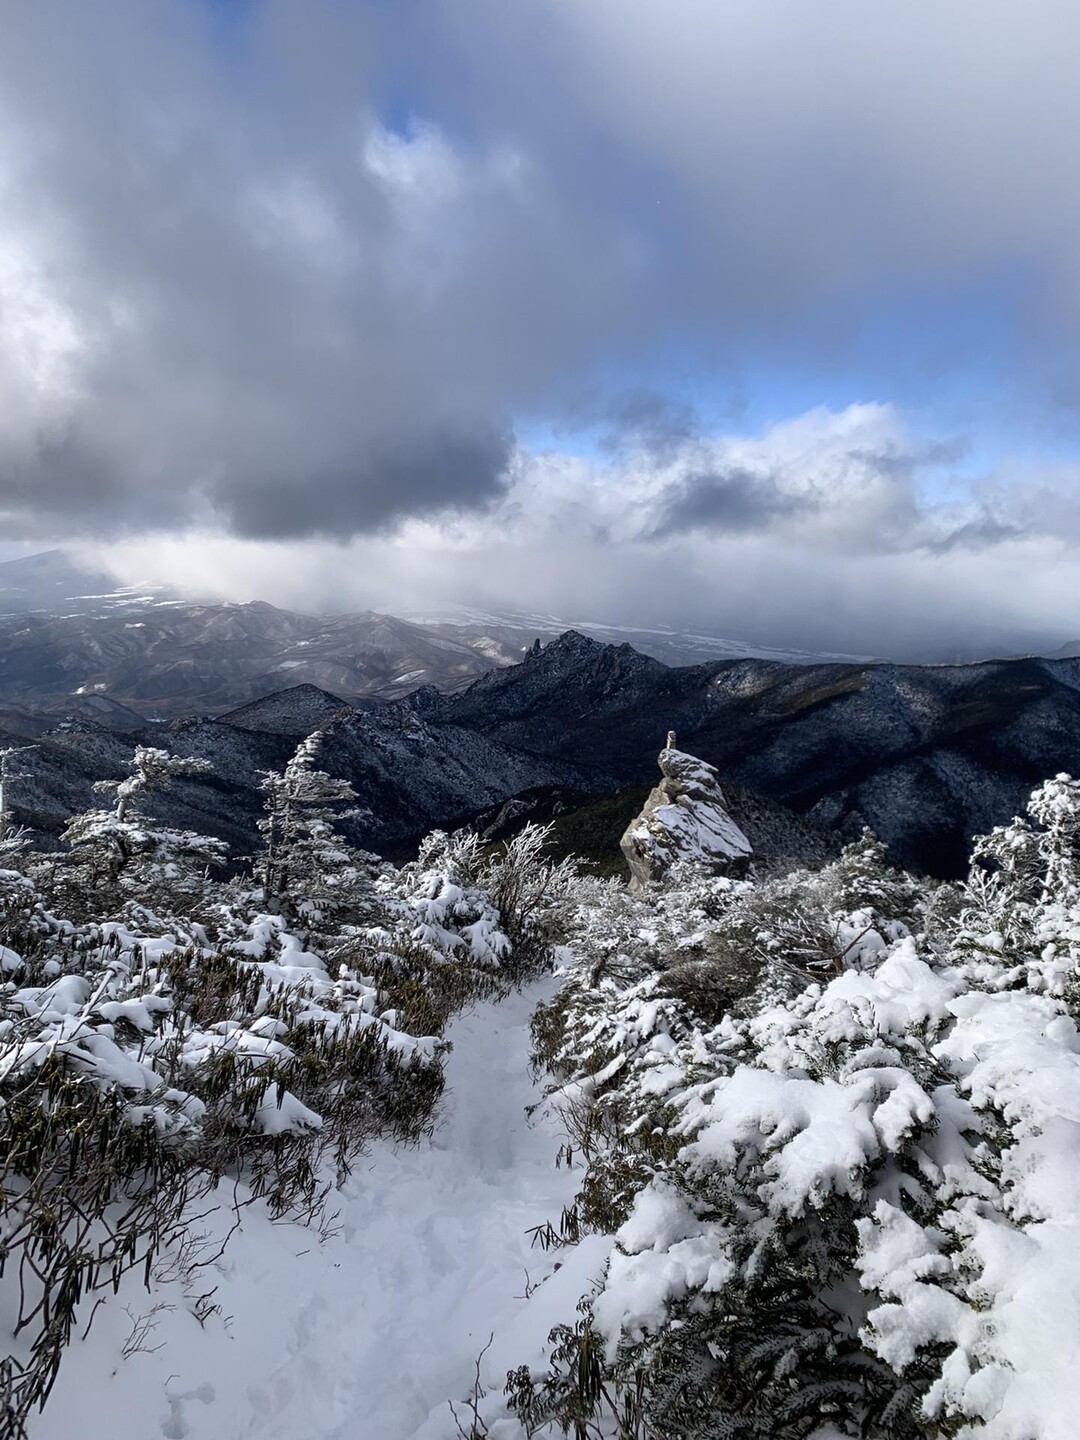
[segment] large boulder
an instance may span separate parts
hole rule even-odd
[[[716,769],[699,759],[676,748],[675,732],[669,732],[666,746],[658,757],[663,778],[650,794],[641,813],[628,827],[619,843],[631,871],[631,887],[640,891],[662,878],[675,862],[692,862],[711,873],[737,877],[746,871],[753,853],[750,842],[728,812]]]

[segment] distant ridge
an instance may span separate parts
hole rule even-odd
[[[219,716],[219,722],[243,729],[299,738],[306,737],[331,717],[357,709],[370,709],[370,702],[351,705],[341,698],[312,684],[302,684],[277,691]]]
[[[869,824],[902,865],[948,877],[962,872],[972,835],[1009,820],[1042,777],[1064,770],[1080,773],[1080,659],[999,661],[967,666],[798,665],[748,659],[670,668],[625,644],[609,645],[570,632],[511,666],[485,673],[461,694],[426,686],[365,712],[342,702],[340,691],[312,684],[294,685],[246,702],[219,719],[201,713],[127,734],[110,727],[111,709],[86,696],[94,715],[40,732],[12,796],[19,818],[45,835],[58,835],[71,814],[94,803],[93,780],[122,776],[135,739],[210,761],[212,776],[179,780],[164,798],[162,819],[225,838],[239,855],[253,848],[260,805],[258,773],[283,767],[301,734],[320,728],[320,765],[353,784],[358,803],[347,824],[354,843],[396,859],[407,857],[431,828],[453,829],[479,817],[504,823],[514,811],[545,819],[623,787],[651,784],[658,748],[671,727],[688,749],[718,769],[726,794],[737,785],[797,812],[812,824],[845,838]],[[12,707],[0,729],[32,737],[40,720]]]

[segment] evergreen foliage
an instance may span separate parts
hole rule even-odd
[[[1055,1303],[1073,1314],[1077,1289],[1075,1195],[1080,1179],[1077,977],[1080,947],[1080,785],[1061,775],[1033,793],[1028,815],[978,841],[967,885],[941,887],[889,870],[882,847],[867,833],[828,866],[750,885],[675,875],[662,893],[637,900],[617,887],[591,886],[568,948],[561,992],[535,1017],[536,1064],[553,1078],[547,1101],[563,1116],[568,1142],[563,1159],[581,1167],[577,1202],[544,1232],[547,1242],[572,1247],[590,1231],[613,1239],[605,1272],[577,1318],[552,1330],[546,1358],[510,1372],[504,1403],[481,1413],[488,1433],[656,1440],[889,1440],[959,1436],[1001,1440],[1068,1434],[1078,1334],[1041,1327]]]
[[[135,749],[127,778],[96,782],[94,789],[116,797],[112,809],[95,809],[72,818],[62,836],[69,853],[36,862],[37,874],[47,873],[58,890],[62,888],[68,909],[101,918],[114,913],[126,902],[167,896],[172,906],[198,894],[208,869],[224,862],[226,846],[214,838],[158,825],[151,817],[146,804],[153,794],[177,777],[209,773],[210,765],[204,760],[174,756],[161,749],[140,745]]]
[[[0,1313],[11,1316],[12,1353],[0,1370],[0,1403],[5,1435],[21,1436],[33,1410],[45,1403],[68,1344],[129,1270],[137,1270],[148,1284],[163,1266],[190,1288],[197,1319],[212,1302],[198,1294],[190,1234],[201,1202],[220,1190],[237,1210],[260,1204],[270,1216],[323,1225],[327,1197],[377,1135],[412,1143],[429,1131],[442,1086],[443,1028],[455,1010],[537,965],[550,916],[563,903],[570,872],[542,859],[543,835],[520,835],[502,856],[484,858],[474,842],[432,836],[415,863],[400,871],[346,845],[333,826],[352,791],[317,768],[318,735],[301,744],[284,773],[266,776],[265,850],[251,879],[214,880],[209,868],[223,857],[219,842],[161,826],[152,816],[160,787],[206,767],[147,746],[136,750],[129,777],[106,786],[114,805],[72,818],[60,854],[8,853],[24,870],[0,870],[0,1189],[4,1235],[0,1252]]]
[[[269,771],[261,775],[260,788],[264,797],[264,815],[257,825],[265,846],[256,861],[255,876],[262,887],[264,908],[284,915],[294,924],[304,920],[320,921],[333,914],[356,908],[370,878],[375,857],[353,853],[334,828],[356,797],[350,784],[315,767],[322,736],[317,731],[300,742],[283,772]]]

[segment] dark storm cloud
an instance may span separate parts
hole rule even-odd
[[[232,530],[254,539],[278,539],[318,537],[345,538],[357,531],[377,531],[402,517],[403,510],[435,512],[452,508],[482,508],[499,490],[510,459],[510,436],[496,432],[485,433],[478,429],[468,433],[439,432],[397,437],[390,441],[374,440],[353,463],[307,473],[301,481],[295,474],[262,473],[248,489],[226,484],[214,498]]]
[[[742,469],[733,469],[725,473],[708,472],[692,473],[666,489],[660,501],[655,520],[645,537],[652,540],[668,539],[681,533],[695,532],[729,534],[767,533],[781,519],[818,508],[812,496],[784,494],[772,478]]]
[[[0,63],[0,453],[0,502],[9,535],[66,525],[70,534],[225,523],[254,536],[348,535],[413,515],[487,504],[503,490],[512,439],[508,417],[576,355],[577,336],[594,321],[604,331],[620,281],[619,236],[602,220],[575,212],[499,137],[463,151],[432,126],[389,133],[374,116],[371,74],[382,62],[366,5],[264,3],[226,46],[197,0],[119,0],[99,9],[76,0],[46,0],[38,6],[6,5]],[[608,282],[586,273],[600,247]]]

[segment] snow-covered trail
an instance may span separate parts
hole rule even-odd
[[[31,1440],[154,1440],[419,1440],[457,1434],[446,1402],[470,1392],[477,1358],[494,1332],[496,1339],[484,1362],[486,1382],[500,1388],[507,1366],[532,1358],[556,1318],[571,1318],[584,1282],[561,1271],[526,1305],[525,1284],[552,1274],[556,1259],[531,1246],[528,1229],[558,1216],[574,1191],[574,1175],[553,1165],[561,1137],[553,1121],[524,1115],[537,1095],[528,1073],[528,1017],[554,983],[546,980],[500,1002],[480,1004],[451,1023],[446,1095],[434,1141],[414,1148],[377,1145],[348,1181],[340,1200],[340,1232],[323,1244],[301,1227],[272,1225],[249,1212],[221,1262],[217,1297],[230,1321],[201,1327],[182,1304],[160,1314],[150,1342],[162,1348],[121,1359],[119,1349],[135,1315],[171,1294],[149,1297],[136,1285],[104,1309],[89,1340],[71,1348],[45,1413],[31,1426]]]
[[[526,1287],[526,1269],[533,1278],[551,1268],[542,1253],[531,1249],[527,1229],[558,1213],[571,1195],[570,1177],[553,1166],[559,1138],[545,1121],[529,1125],[524,1108],[536,1098],[527,1070],[529,1015],[539,996],[534,988],[456,1019],[448,1034],[453,1043],[442,1121],[430,1146],[405,1150],[382,1147],[348,1183],[344,1216],[344,1252],[332,1291],[321,1286],[297,1312],[293,1350],[254,1391],[251,1423],[236,1434],[256,1440],[371,1440],[411,1436],[435,1408],[449,1414],[445,1403],[470,1389],[477,1357],[493,1333],[508,1323]]]

